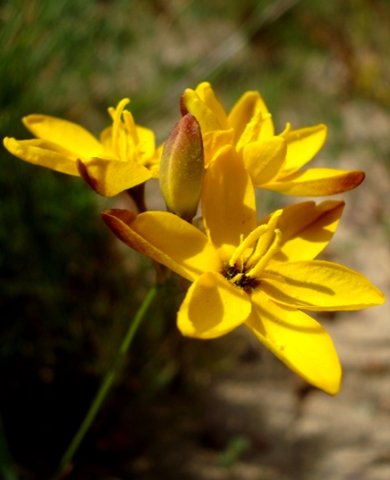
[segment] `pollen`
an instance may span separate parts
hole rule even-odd
[[[233,284],[248,293],[259,287],[262,273],[273,256],[279,251],[281,242],[281,231],[276,227],[278,220],[282,213],[281,209],[272,214],[267,224],[258,226],[244,238],[242,236],[239,246],[235,249],[228,262],[222,269],[222,275]]]
[[[236,286],[242,289],[248,294],[260,286],[260,280],[250,276],[245,273],[240,271],[238,267],[236,266],[225,265],[221,273],[228,280]]]

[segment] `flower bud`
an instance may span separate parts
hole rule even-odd
[[[173,213],[190,222],[196,213],[200,196],[204,171],[203,145],[200,127],[195,117],[187,112],[176,125],[170,134],[164,145],[160,165],[160,176],[159,178],[161,190],[168,210]]]

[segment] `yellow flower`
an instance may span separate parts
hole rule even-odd
[[[171,213],[151,211],[136,216],[127,210],[109,210],[103,213],[104,220],[119,238],[131,247],[161,263],[192,282],[178,313],[178,328],[185,335],[202,339],[218,338],[244,323],[259,340],[290,368],[309,382],[333,395],[339,390],[341,375],[339,360],[331,339],[322,326],[303,311],[355,310],[383,303],[383,294],[362,275],[339,264],[314,259],[328,243],[336,229],[343,207],[343,202],[329,201],[316,205],[312,202],[304,202],[275,212],[258,225],[256,221],[255,196],[248,173],[232,147],[224,147],[209,165],[205,175],[202,198],[204,232]]]
[[[6,136],[3,141],[5,147],[9,152],[25,161],[63,173],[76,176],[82,176],[95,191],[105,196],[111,196],[142,183],[152,177],[158,177],[158,165],[159,155],[155,148],[154,133],[150,130],[136,125],[130,112],[124,108],[129,103],[129,99],[122,99],[115,108],[110,107],[108,111],[112,118],[112,125],[101,132],[100,141],[82,126],[69,121],[54,117],[38,114],[29,115],[23,118],[23,122],[27,129],[38,138],[27,140],[19,140]]]
[[[323,124],[293,130],[289,123],[280,135],[275,135],[272,118],[260,94],[255,91],[248,91],[239,99],[228,115],[216,97],[210,84],[204,81],[194,89],[186,89],[182,97],[182,111],[192,113],[200,123],[204,140],[206,166],[224,145],[232,144],[244,162],[255,186],[296,196],[325,195],[335,194],[353,189],[363,181],[364,173],[360,171],[349,171],[327,168],[315,168],[301,169],[310,162],[322,147],[326,139],[327,129]]]

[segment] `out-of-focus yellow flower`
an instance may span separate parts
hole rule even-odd
[[[142,183],[152,177],[158,177],[159,152],[155,148],[155,142],[154,133],[150,130],[135,124],[132,114],[124,107],[129,103],[129,99],[122,99],[115,108],[111,107],[108,110],[112,118],[112,125],[101,132],[100,141],[82,126],[66,120],[50,116],[38,114],[29,115],[23,118],[23,122],[27,129],[38,138],[27,140],[20,140],[10,137],[5,137],[3,141],[5,147],[8,151],[22,160],[66,174],[83,177],[95,191],[104,196],[111,196]]]
[[[343,202],[329,201],[316,205],[312,202],[297,204],[275,212],[258,225],[256,221],[255,196],[249,176],[233,147],[224,147],[209,164],[205,176],[202,194],[203,232],[172,213],[151,211],[137,215],[125,210],[109,210],[102,214],[105,222],[123,242],[169,268],[192,282],[178,313],[178,327],[184,335],[205,339],[220,337],[243,323],[255,334],[257,338],[290,368],[309,382],[332,395],[339,390],[341,375],[339,360],[331,339],[322,326],[304,311],[356,310],[383,303],[384,295],[362,275],[339,264],[314,259],[330,241],[336,229],[343,207]]]
[[[199,124],[192,114],[187,113],[180,120],[174,128],[165,142],[163,148],[160,164],[160,170],[159,181],[162,193],[166,204],[169,211],[188,221],[192,220],[196,213],[200,197],[204,170],[203,143]]]
[[[340,193],[355,188],[364,180],[363,171],[347,171],[329,168],[301,168],[308,164],[322,147],[327,136],[327,127],[322,124],[293,130],[289,123],[281,134],[275,135],[272,118],[260,94],[255,91],[249,91],[244,94],[227,114],[215,94],[210,84],[204,81],[194,89],[185,89],[182,98],[182,111],[192,113],[200,123],[204,142],[206,167],[224,145],[232,144],[242,159],[255,186],[296,196],[319,196]]]

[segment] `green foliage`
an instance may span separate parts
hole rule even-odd
[[[241,436],[237,436],[230,439],[225,449],[219,456],[219,464],[224,467],[228,469],[238,462],[243,455],[250,447],[250,441],[247,437]]]

